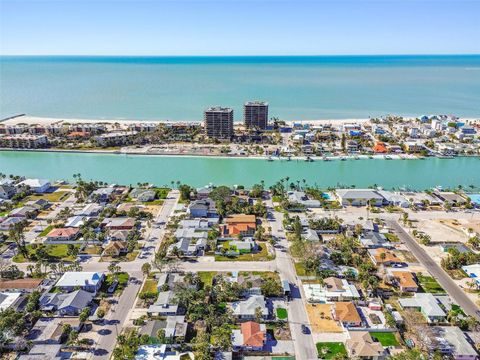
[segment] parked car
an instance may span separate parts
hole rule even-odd
[[[303,334],[308,334],[309,332],[309,330],[307,326],[303,324],[302,323],[301,328]]]

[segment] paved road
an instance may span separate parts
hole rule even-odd
[[[273,203],[269,199],[266,206],[270,207],[274,218],[268,222],[272,229],[272,233],[278,240],[276,247],[276,266],[282,280],[287,280],[294,285],[293,293],[293,298],[288,305],[289,322],[295,349],[295,355],[297,360],[310,360],[317,359],[317,351],[311,334],[303,334],[301,330],[301,325],[309,325],[308,316],[306,312],[304,300],[302,298],[301,283],[297,277],[291,256],[287,253],[288,247],[288,242],[285,235],[282,223],[283,216],[280,212],[273,211]]]
[[[190,272],[207,271],[232,272],[230,271],[273,271],[277,270],[277,265],[276,261],[265,261],[249,262],[235,261],[213,262],[204,261],[190,262],[185,262],[180,263],[178,267],[179,269]]]
[[[118,299],[118,303],[113,305],[105,323],[98,331],[100,339],[96,345],[94,352],[94,358],[106,360],[110,358],[113,350],[115,348],[117,336],[121,331],[124,324],[127,319],[130,312],[134,307],[137,295],[140,289],[141,284],[137,283],[129,283]],[[154,221],[152,229],[146,234],[146,244],[151,244],[152,248],[143,259],[137,258],[135,261],[119,263],[122,270],[128,272],[130,276],[139,279],[143,277],[141,267],[143,263],[152,261],[155,252],[163,239],[165,231],[165,225],[172,214],[178,201],[179,197],[178,191],[172,190]],[[95,261],[83,265],[84,271],[107,271],[108,262],[101,262]]]
[[[475,317],[480,320],[480,316],[476,313],[479,309],[464,292],[451,278],[427,253],[403,228],[396,220],[386,220],[386,224],[396,232],[400,239],[408,248],[420,262],[439,283],[453,299],[467,314]]]

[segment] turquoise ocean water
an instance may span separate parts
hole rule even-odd
[[[168,120],[201,120],[203,109],[214,104],[234,107],[236,120],[241,120],[241,107],[244,101],[258,99],[270,101],[270,115],[288,119],[360,118],[389,114],[413,115],[443,113],[469,117],[480,116],[480,55],[459,56],[316,56],[282,57],[28,57],[0,56],[0,118],[24,112],[33,116],[73,118],[102,118]]]

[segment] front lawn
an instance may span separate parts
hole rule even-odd
[[[426,276],[419,274],[417,274],[417,278],[421,286],[425,292],[432,293],[445,293],[445,291],[440,285],[434,278],[430,276]]]
[[[255,253],[243,254],[239,255],[230,257],[222,255],[215,255],[215,261],[266,261],[273,260],[276,256],[269,254],[266,243],[257,243],[258,247]]]
[[[61,261],[59,260],[68,261],[75,261],[77,257],[67,255],[68,249],[68,244],[48,244],[50,245],[45,245],[45,249],[50,261]],[[30,259],[26,259],[23,255],[19,253],[12,258],[13,262],[21,263],[31,261],[35,259],[35,254],[37,246],[29,244],[26,247]],[[74,247],[79,248],[81,245],[74,245]]]
[[[212,285],[213,279],[213,277],[218,273],[215,271],[201,271],[197,273],[202,283],[202,286]]]
[[[53,202],[59,202],[68,196],[72,192],[66,191],[57,190],[57,191],[51,193],[37,194],[33,194],[29,196],[24,200],[29,201],[35,201],[41,199],[48,200],[46,201]]]
[[[277,318],[280,320],[284,320],[287,319],[288,315],[288,313],[286,309],[282,308],[277,308],[276,311]]]
[[[347,356],[347,352],[344,344],[340,342],[319,342],[321,343],[316,343],[317,352],[319,358],[329,360],[327,359],[331,359],[337,354],[341,354]]]
[[[125,272],[118,272],[117,275],[118,284],[115,290],[114,294],[116,295],[120,294],[127,285],[129,277],[129,274]],[[110,273],[111,274],[107,274],[103,283],[100,290],[102,292],[107,293],[108,288],[112,285],[115,279],[114,275]]]
[[[157,286],[157,281],[154,279],[147,279],[144,284],[140,292],[140,295],[146,293],[158,293]]]
[[[381,343],[381,345],[385,347],[390,346],[395,346],[399,345],[398,341],[395,335],[395,333],[389,332],[370,332],[371,337]]]
[[[50,225],[48,226],[41,232],[39,234],[40,237],[44,237],[44,236],[48,235],[48,233],[54,228],[52,227],[54,226]]]
[[[297,274],[297,276],[314,276],[317,275],[313,272],[308,271],[305,267],[304,263],[302,262],[294,262],[295,269]]]

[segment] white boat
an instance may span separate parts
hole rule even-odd
[[[392,160],[392,157],[388,155],[385,155],[384,158],[386,160]]]

